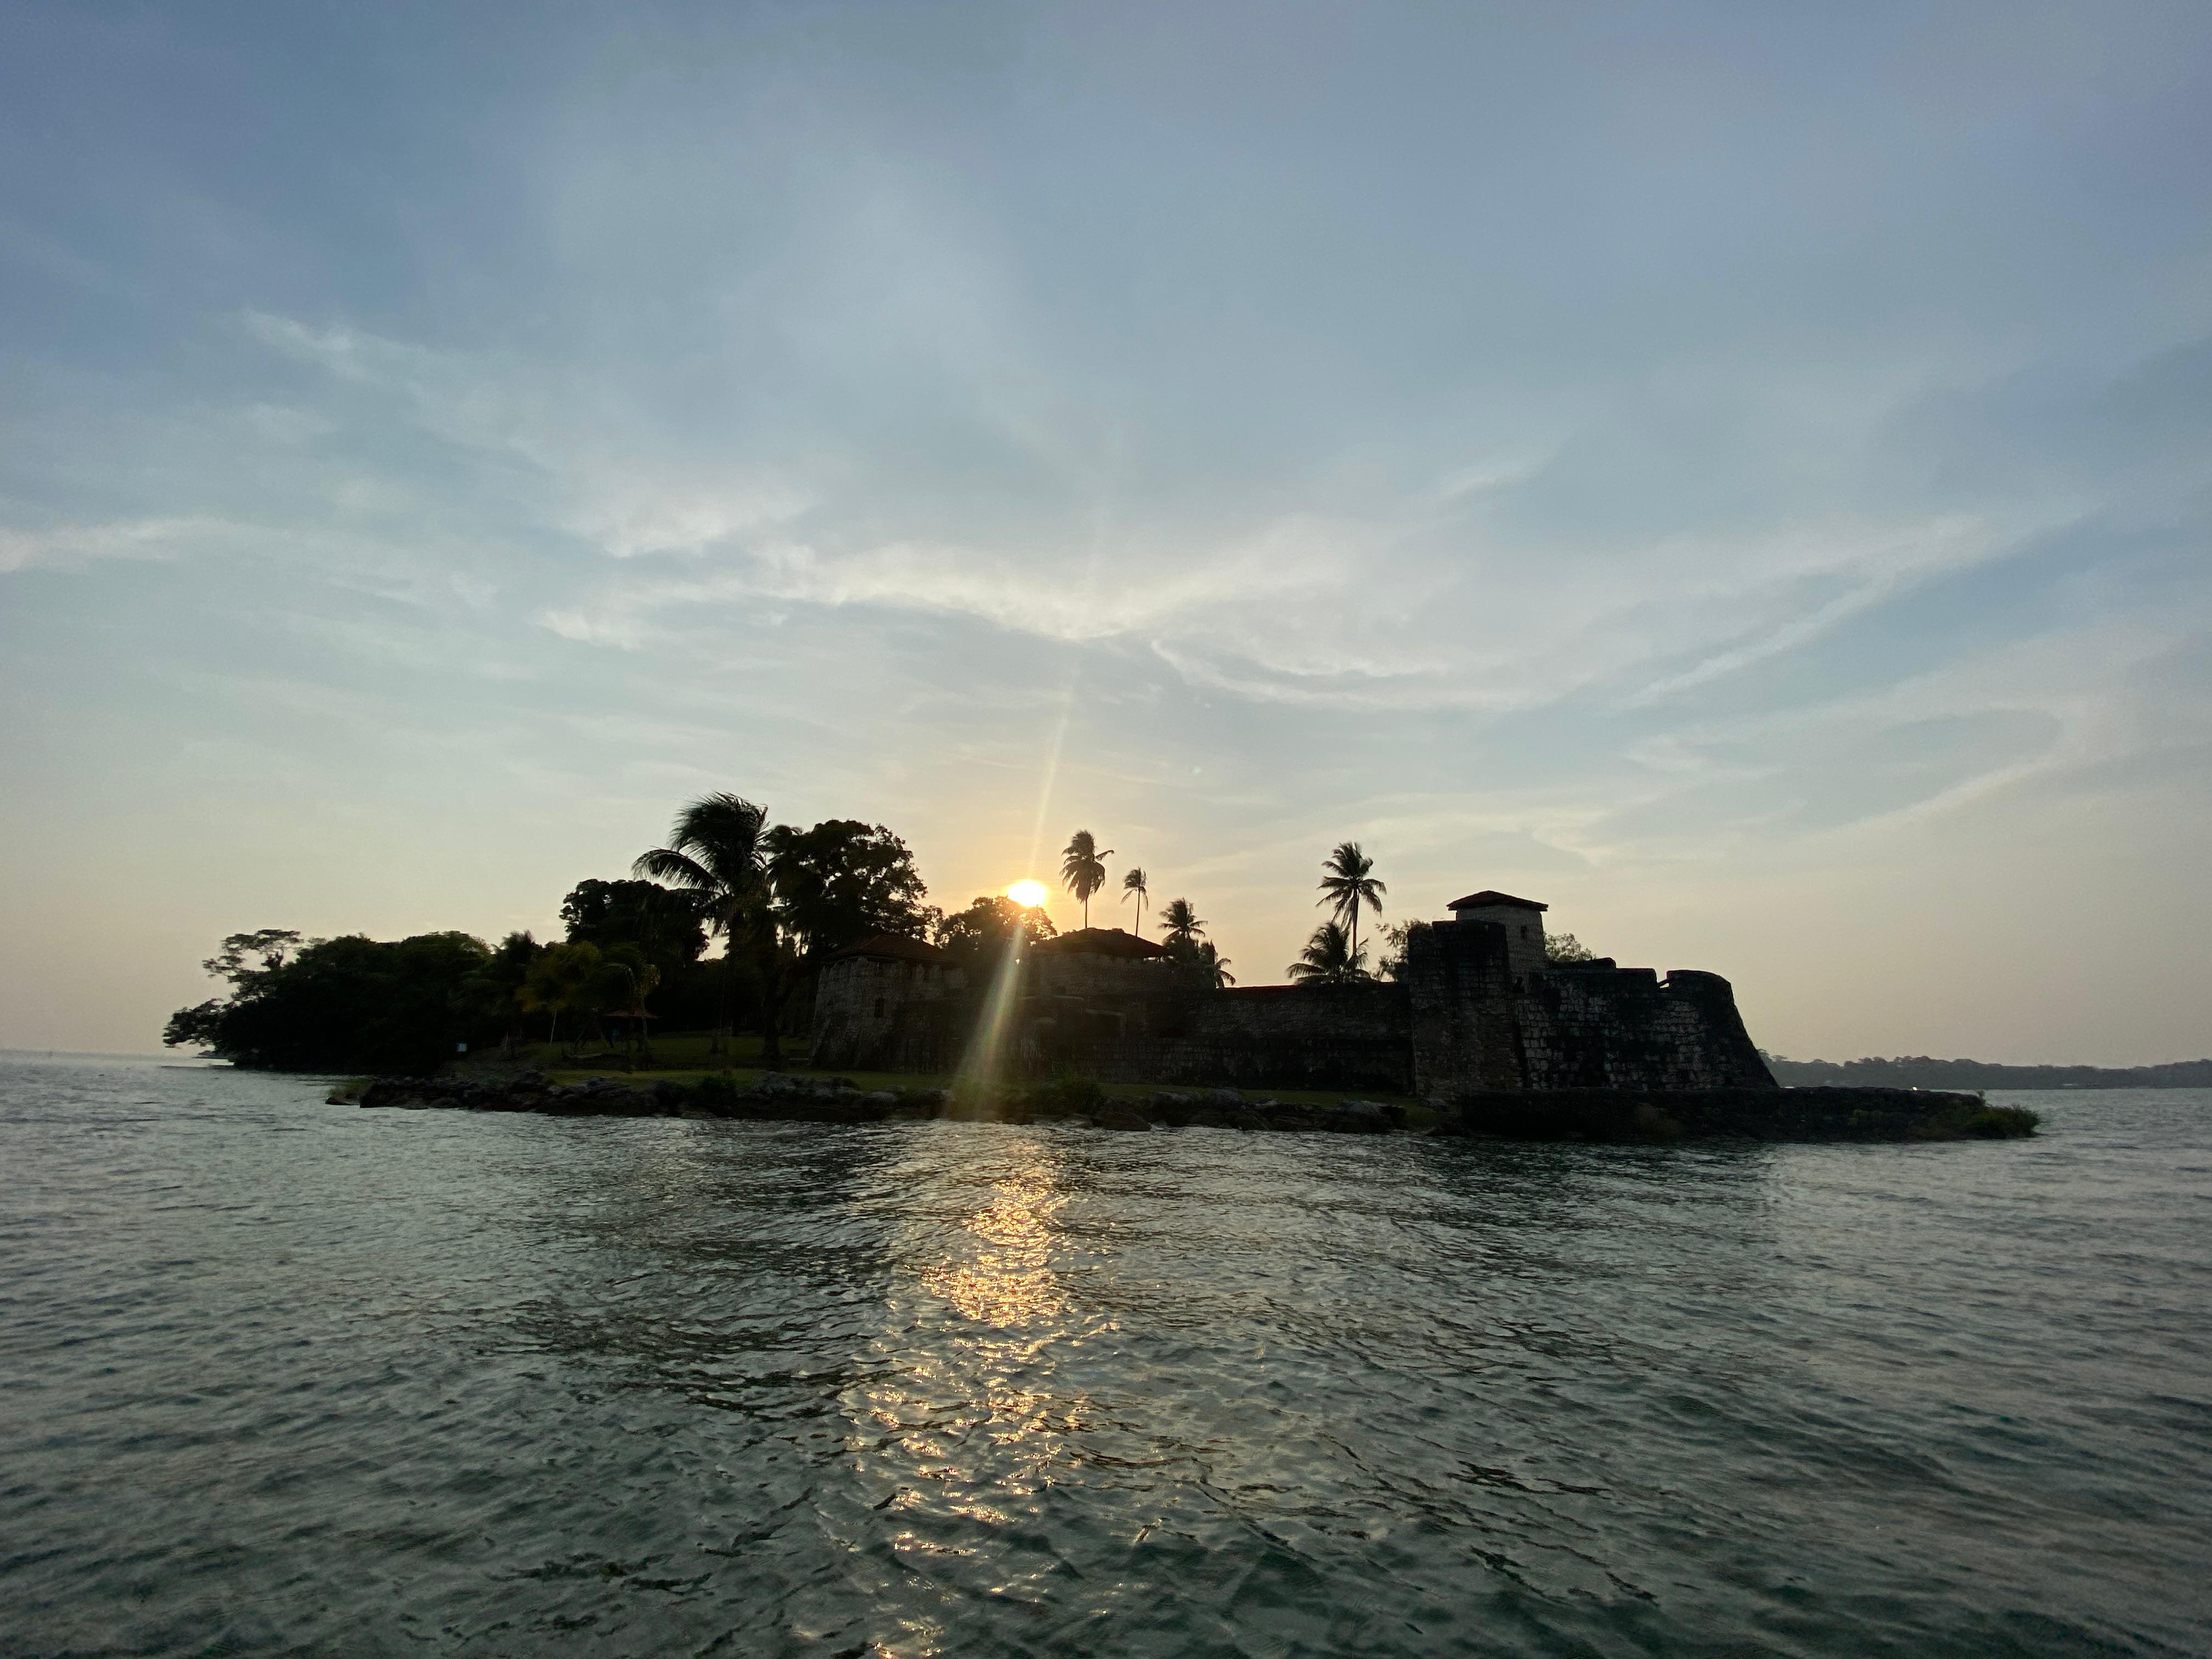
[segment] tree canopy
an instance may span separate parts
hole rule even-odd
[[[1056,936],[1056,928],[1042,908],[1025,907],[1004,896],[979,896],[964,909],[943,919],[935,928],[936,942],[969,968],[971,974],[993,963],[1018,935],[1032,944]]]
[[[707,947],[707,930],[696,892],[635,878],[607,881],[590,878],[578,884],[563,900],[560,912],[568,941],[605,946],[631,944],[665,974],[698,961]]]
[[[432,1069],[484,1026],[470,983],[492,964],[495,953],[479,939],[459,932],[433,933],[389,943],[356,935],[293,945],[300,936],[265,929],[259,934],[233,935],[209,966],[232,980],[232,994],[173,1015],[163,1036],[167,1045],[200,1044],[218,1055],[245,1065],[291,1070],[419,1072]],[[286,938],[282,951],[252,943]]]
[[[925,939],[941,918],[939,910],[927,904],[927,889],[906,842],[885,827],[849,819],[831,819],[805,830],[779,825],[767,833],[768,869],[779,919],[799,957],[811,962],[878,933]]]
[[[1579,941],[1573,933],[1547,934],[1545,944],[1547,962],[1557,963],[1571,963],[1597,961],[1596,954]]]

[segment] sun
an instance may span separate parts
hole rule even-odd
[[[1048,890],[1040,881],[1025,878],[1011,884],[1006,890],[1006,896],[1024,908],[1037,908],[1044,905],[1048,896]]]

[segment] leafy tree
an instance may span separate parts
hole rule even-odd
[[[879,934],[925,939],[939,919],[939,912],[925,902],[927,890],[904,841],[884,827],[834,818],[804,831],[780,825],[767,833],[768,872],[781,922],[801,957],[811,963],[837,950]]]
[[[1293,981],[1304,984],[1340,984],[1367,979],[1364,950],[1353,945],[1343,925],[1331,921],[1316,927],[1297,960],[1285,970]]]
[[[1105,885],[1107,876],[1103,859],[1113,855],[1113,849],[1097,849],[1092,833],[1085,830],[1078,830],[1063,852],[1061,875],[1064,886],[1073,892],[1083,907],[1084,927],[1088,928],[1088,903],[1091,896]]]
[[[231,994],[173,1015],[163,1037],[172,1047],[192,1042],[244,1066],[307,1071],[428,1071],[441,1064],[481,1028],[472,1015],[470,981],[483,974],[494,958],[489,947],[465,933],[437,933],[386,943],[356,936],[301,943],[286,930],[265,930],[259,934],[232,935],[210,966],[232,981]]]
[[[287,929],[266,929],[227,936],[216,955],[204,961],[203,967],[211,976],[229,980],[235,992],[282,969],[289,958],[306,944],[299,931]]]
[[[1142,936],[1144,908],[1149,896],[1146,874],[1142,869],[1133,867],[1126,872],[1122,886],[1123,894],[1133,902],[1137,910],[1139,935]]]
[[[578,884],[563,900],[560,911],[568,942],[591,943],[604,949],[620,944],[635,945],[665,976],[696,963],[707,947],[707,931],[696,892],[636,878],[611,881],[587,879]]]
[[[712,930],[725,939],[725,1005],[719,1047],[733,1029],[740,953],[750,956],[766,986],[777,988],[783,981],[776,926],[770,910],[768,876],[768,823],[766,809],[727,792],[718,792],[688,803],[677,816],[667,846],[650,850],[635,860],[632,872],[695,896]],[[781,999],[771,988],[769,1016],[763,1020],[763,1061],[773,1066],[781,1060],[778,1028]]]
[[[1170,901],[1162,912],[1164,931],[1163,942],[1172,947],[1179,944],[1194,946],[1206,927],[1187,899],[1177,898]]]
[[[1414,933],[1425,930],[1431,924],[1424,921],[1411,921],[1389,926],[1384,929],[1385,951],[1377,966],[1379,976],[1395,980],[1402,978],[1406,971],[1409,953],[1410,940]]]
[[[1581,943],[1572,933],[1547,934],[1546,951],[1547,961],[1555,963],[1571,963],[1597,961],[1596,954]]]
[[[1042,908],[1021,906],[1005,896],[979,896],[964,909],[943,919],[935,928],[936,942],[954,957],[969,974],[971,983],[976,983],[996,967],[998,960],[1018,937],[1032,944],[1056,936],[1056,928]]]
[[[1348,922],[1351,951],[1358,953],[1359,915],[1363,904],[1380,914],[1386,884],[1372,878],[1373,862],[1355,842],[1340,843],[1324,862],[1324,876],[1319,886],[1322,896],[1317,903],[1331,905],[1339,922]]]
[[[459,995],[471,1028],[493,1028],[499,1032],[503,1048],[511,1054],[518,1037],[520,1020],[526,1012],[521,997],[531,969],[541,951],[530,932],[511,932],[492,951],[485,966],[464,979]]]

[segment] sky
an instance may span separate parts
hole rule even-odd
[[[1492,886],[1550,903],[1550,926],[1624,962],[1728,975],[1757,1042],[1793,1057],[1929,1052],[2017,1061],[2149,1064],[2212,1051],[2212,19],[2203,5],[720,4],[43,6],[0,10],[0,1046],[149,1050],[168,1012],[212,993],[198,964],[231,931],[550,933],[574,882],[621,875],[690,797],[731,788],[793,823],[859,817],[904,836],[944,907],[1053,871],[1077,827],[1197,908],[1242,983],[1276,981],[1312,927],[1322,857],[1359,841],[1402,921]]]

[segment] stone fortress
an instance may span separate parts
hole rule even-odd
[[[1768,1089],[1777,1086],[1742,1025],[1729,981],[1710,972],[1618,968],[1610,961],[1553,964],[1545,951],[1544,904],[1486,890],[1452,902],[1452,918],[1412,929],[1402,976],[1389,981],[1217,988],[1179,966],[1162,946],[1120,929],[1087,928],[1018,950],[996,986],[974,983],[947,952],[918,940],[882,935],[837,954],[817,982],[811,1064],[836,1069],[941,1073],[960,1066],[989,1014],[1001,1062],[1012,1074],[1035,1077],[1066,1071],[1107,1080],[1267,1089],[1369,1090],[1445,1099],[1482,1091]]]

